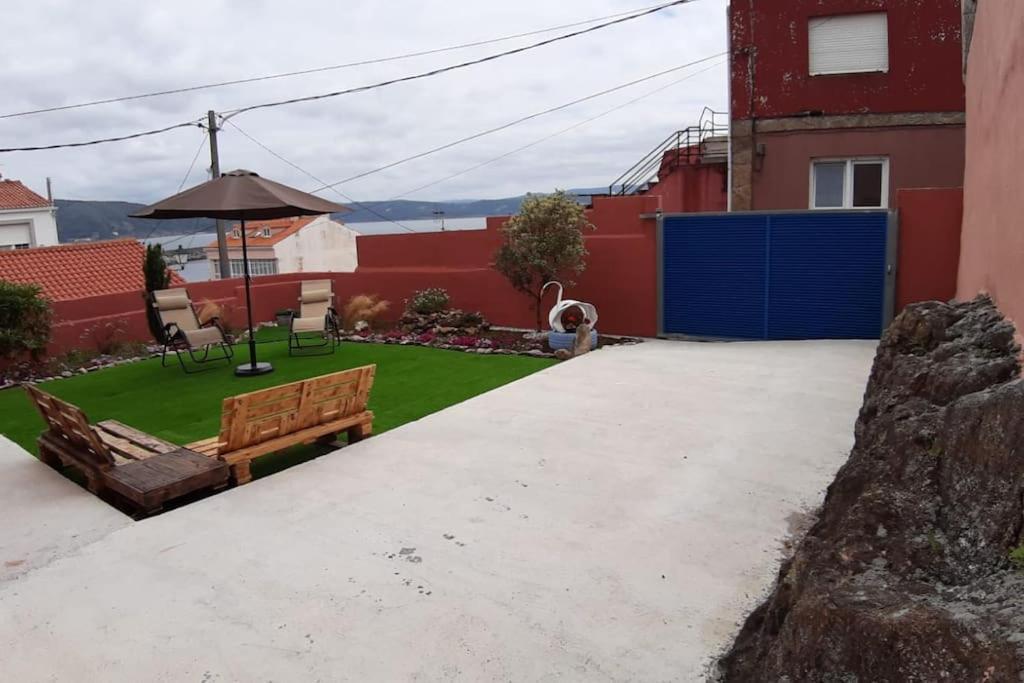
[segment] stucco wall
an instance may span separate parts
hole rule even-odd
[[[1018,132],[1024,106],[1024,6],[1019,0],[986,0],[978,3],[973,40],[968,62],[968,116],[964,219],[957,296],[965,300],[984,290],[991,293],[1003,311],[1020,326],[1024,321],[1024,190],[1021,180],[1021,164],[1024,159],[1024,137]]]
[[[911,303],[933,300],[945,301],[955,297],[957,286],[957,272],[960,250],[960,235],[963,206],[963,188],[928,188],[897,191],[896,207],[899,211],[899,271],[897,275],[896,308],[897,312]]]
[[[812,158],[886,156],[890,162],[890,190],[889,207],[894,205],[896,191],[901,188],[934,187],[958,188],[964,184],[965,132],[963,126],[917,126],[897,129],[860,129],[759,134],[756,141],[764,146],[764,156],[756,162],[753,177],[752,208],[758,210],[807,209],[810,204],[810,171]]]
[[[278,271],[283,273],[300,272],[354,272],[358,265],[356,232],[326,216],[321,216],[295,233],[275,245],[274,249],[278,262]]]
[[[732,119],[743,119],[787,116],[815,110],[828,114],[964,111],[964,89],[955,76],[961,73],[961,0],[740,0],[731,0],[730,13]],[[809,76],[808,20],[813,17],[885,10],[889,16],[890,72],[884,73],[853,74]]]
[[[59,244],[59,240],[55,215],[56,209],[48,207],[40,209],[8,210],[0,211],[0,226],[29,223],[33,241],[31,246],[35,247],[52,246]]]

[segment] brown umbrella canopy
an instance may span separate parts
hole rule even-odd
[[[230,220],[269,220],[304,215],[316,215],[348,211],[347,207],[295,189],[262,177],[252,171],[235,170],[154,204],[134,213],[133,217],[156,219],[170,219],[200,217]]]

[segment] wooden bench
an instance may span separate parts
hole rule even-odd
[[[251,480],[250,464],[254,459],[295,445],[332,442],[341,431],[347,432],[348,443],[353,443],[371,435],[374,414],[366,408],[376,369],[374,364],[223,399],[219,436],[188,444],[188,448],[223,461],[229,465],[233,483],[244,484]]]
[[[25,389],[46,422],[48,428],[38,439],[40,460],[56,468],[66,465],[73,466],[85,476],[88,490],[99,496],[111,491],[130,502],[136,509],[148,514],[156,513],[169,501],[194,492],[225,487],[228,481],[228,466],[203,455],[142,432],[114,420],[103,421],[93,427],[81,409],[33,386],[27,385]]]

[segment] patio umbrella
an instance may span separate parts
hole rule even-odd
[[[183,218],[198,217],[240,221],[249,337],[250,362],[237,367],[236,375],[248,376],[265,374],[273,370],[271,364],[257,361],[251,302],[251,281],[247,251],[246,220],[268,220],[305,215],[318,215],[346,211],[346,207],[267,179],[249,170],[235,170],[151,205],[131,215],[135,217],[166,220]]]

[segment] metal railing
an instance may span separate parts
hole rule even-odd
[[[653,149],[632,167],[609,185],[609,195],[628,195],[647,189],[657,177],[667,155],[675,151],[675,165],[697,161],[703,155],[702,144],[709,138],[728,134],[728,114],[705,107],[697,125],[675,132]]]

